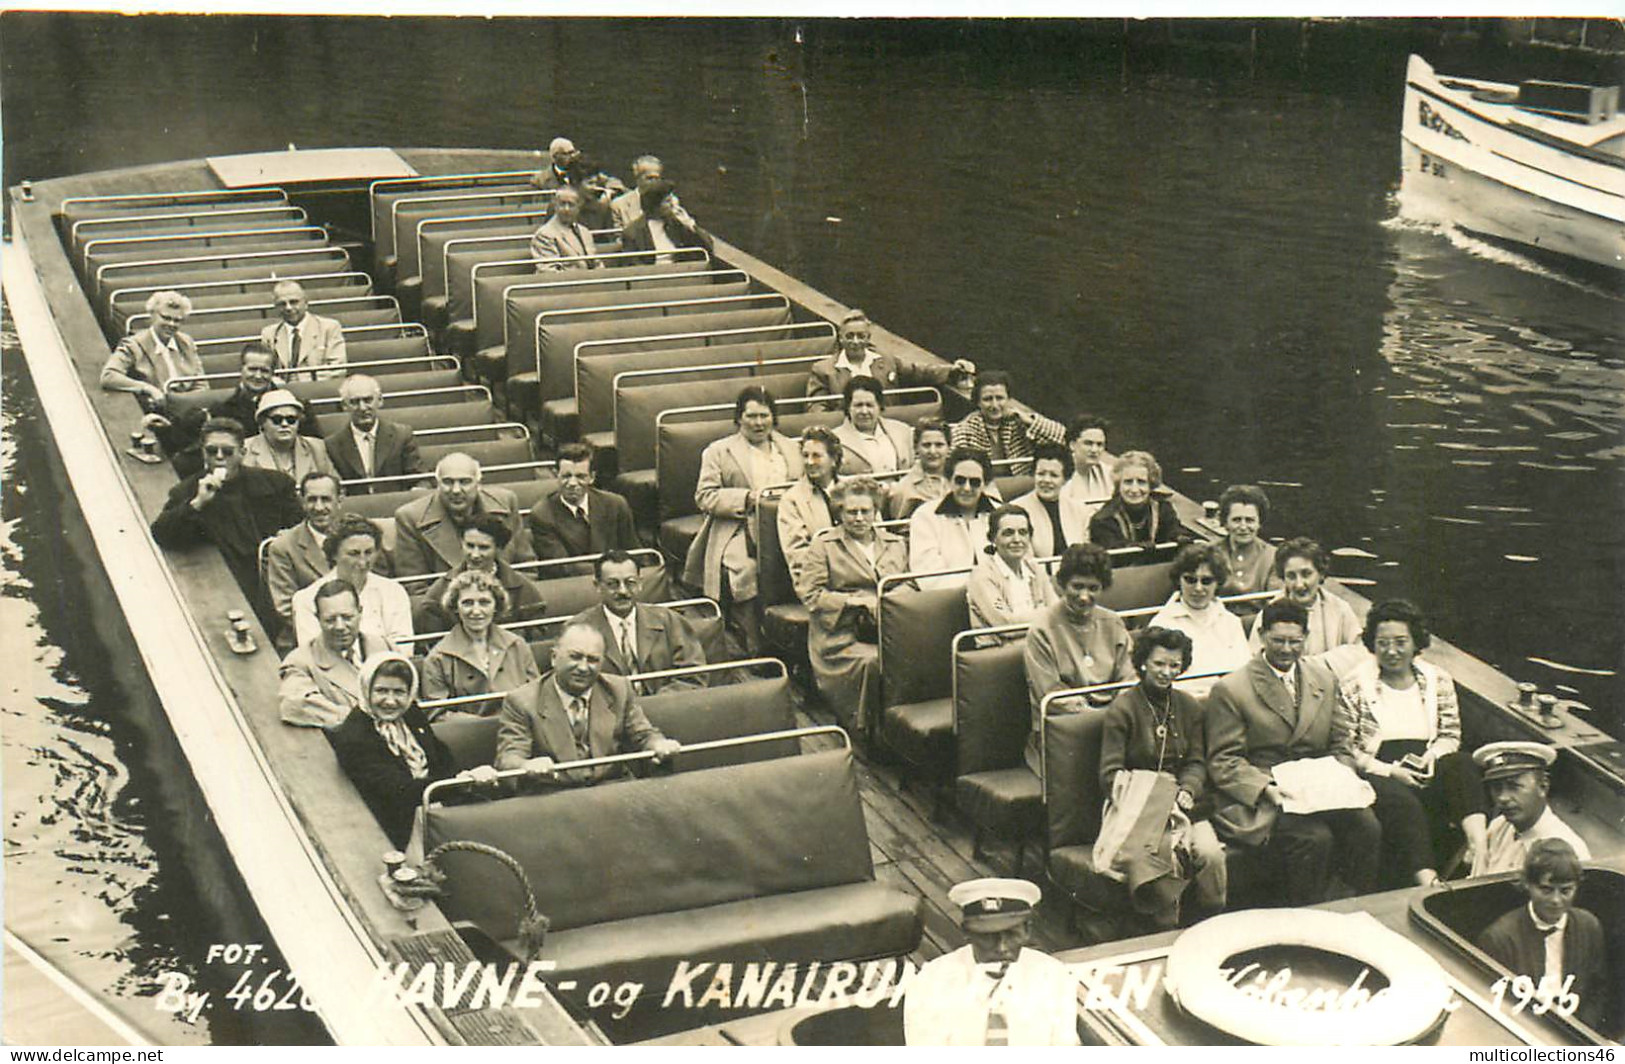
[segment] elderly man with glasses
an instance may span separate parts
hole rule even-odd
[[[886,389],[917,386],[948,387],[957,379],[974,377],[976,370],[975,363],[962,359],[949,363],[903,361],[891,354],[872,347],[873,325],[863,310],[853,309],[844,314],[838,324],[837,341],[835,351],[811,366],[807,389],[807,396],[827,395],[841,397],[847,384],[855,376],[872,377]]]

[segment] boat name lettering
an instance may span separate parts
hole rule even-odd
[[[1425,100],[1418,100],[1418,120],[1422,126],[1451,138],[1465,142],[1470,143],[1469,139],[1452,125]]]
[[[1370,973],[1370,968],[1362,968],[1351,984],[1341,990],[1328,987],[1305,988],[1292,986],[1292,968],[1284,967],[1272,972],[1254,962],[1237,969],[1220,968],[1220,973],[1230,985],[1245,995],[1256,999],[1265,1004],[1305,1012],[1349,1011],[1380,1000],[1387,994],[1387,987],[1371,992],[1364,985]]]
[[[546,1003],[549,980],[544,977],[557,966],[554,961],[533,961],[527,964],[429,962],[414,966],[406,961],[379,967],[365,992],[368,1004],[390,1003],[399,1006],[419,1006],[467,1010],[541,1007]],[[612,1002],[616,1008],[615,1019],[623,1018],[642,993],[643,984],[627,982],[618,984],[598,983],[587,989],[587,1001],[596,1009]],[[550,985],[560,991],[574,991],[579,984],[571,980],[553,980]]]
[[[662,999],[662,1008],[700,1008],[749,1009],[824,1006],[872,1008],[883,1005],[894,1007],[900,1003],[917,969],[907,961],[809,963],[747,962],[742,964],[686,961],[679,961]]]

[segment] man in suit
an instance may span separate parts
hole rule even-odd
[[[351,374],[339,387],[339,396],[349,416],[349,423],[325,439],[328,456],[341,478],[351,480],[423,473],[422,465],[412,427],[381,418],[382,397],[380,384],[375,378],[362,374]],[[375,490],[371,486],[358,488],[358,494],[368,494]],[[395,490],[407,485],[380,486],[378,490]]]
[[[136,395],[144,411],[161,414],[166,404],[166,385],[172,377],[202,374],[202,365],[192,338],[179,330],[192,309],[191,301],[177,290],[155,292],[146,302],[146,310],[151,320],[150,328],[124,336],[105,362],[99,377],[102,390],[127,392]]]
[[[533,175],[532,182],[539,189],[556,189],[569,185],[570,166],[582,156],[580,152],[569,138],[561,136],[553,139],[549,144],[550,167]]]
[[[1501,916],[1484,931],[1476,943],[1482,950],[1517,975],[1530,978],[1536,986],[1536,996],[1564,1014],[1572,1014],[1595,1029],[1607,1020],[1610,994],[1606,939],[1601,923],[1592,912],[1572,905],[1582,877],[1580,858],[1566,840],[1546,837],[1531,844],[1523,865],[1520,884],[1529,902]]]
[[[709,253],[713,249],[714,240],[676,201],[673,184],[661,179],[648,183],[638,191],[642,213],[622,230],[622,250],[628,252],[651,252],[646,256],[628,262],[651,264],[657,261],[669,261],[669,253],[684,248],[702,248]]]
[[[285,651],[294,647],[292,601],[294,594],[318,580],[330,568],[322,546],[331,528],[341,492],[337,478],[329,473],[317,471],[306,474],[299,483],[299,500],[305,520],[277,534],[266,547],[264,580],[274,610],[280,622],[275,638],[277,649]]]
[[[829,395],[841,397],[848,382],[855,376],[866,376],[878,380],[884,388],[893,388],[931,385],[946,389],[954,379],[975,375],[975,363],[962,359],[949,363],[923,362],[904,362],[871,346],[873,327],[864,310],[852,309],[842,316],[837,327],[837,347],[835,352],[812,365],[807,387],[807,396]]]
[[[612,550],[629,551],[640,547],[630,506],[622,496],[592,487],[594,455],[585,444],[566,444],[558,450],[558,475],[561,486],[535,505],[528,517],[529,532],[535,556],[540,559],[559,559],[606,552]],[[553,570],[554,575],[584,574],[591,569],[587,563]]]
[[[530,537],[522,533],[520,508],[515,494],[506,488],[482,486],[479,462],[459,451],[442,458],[435,468],[436,491],[400,506],[395,512],[396,538],[394,571],[397,577],[446,572],[463,559],[461,532],[480,514],[495,514],[509,529],[512,537],[501,555],[509,563],[534,560]]]
[[[606,648],[602,666],[604,673],[621,676],[685,668],[706,664],[705,652],[682,616],[668,607],[637,602],[641,582],[637,561],[623,550],[611,550],[595,562],[595,584],[601,603],[577,614],[570,623],[588,626],[600,633]],[[665,686],[688,688],[707,686],[702,676],[667,681],[657,680],[640,681],[635,685],[639,694],[655,694]]]
[[[658,762],[681,749],[650,723],[636,701],[629,684],[621,677],[601,675],[606,643],[592,626],[571,622],[553,647],[552,672],[515,690],[505,697],[500,712],[495,771],[522,768],[534,775],[549,777],[552,782],[575,786],[592,784],[619,774],[624,766],[611,765],[559,775],[554,772],[555,763],[641,750],[652,752]],[[491,770],[473,770],[474,778],[491,778]]]
[[[1287,761],[1331,755],[1354,770],[1346,723],[1359,717],[1347,704],[1337,713],[1338,701],[1348,699],[1329,667],[1317,660],[1301,658],[1308,627],[1307,612],[1297,603],[1284,600],[1270,603],[1261,614],[1263,645],[1260,655],[1216,684],[1210,693],[1207,714],[1208,769],[1220,809],[1215,825],[1232,845],[1260,845],[1281,862],[1287,902],[1307,906],[1327,900],[1331,861],[1336,854],[1345,882],[1359,895],[1375,887],[1381,829],[1370,807],[1297,814],[1280,811],[1287,794],[1271,776],[1272,767]],[[1275,820],[1265,840],[1235,830],[1235,825],[1265,825],[1273,814]]]
[[[261,340],[275,352],[278,372],[297,367],[339,367],[312,375],[298,374],[295,379],[330,378],[342,375],[347,356],[342,324],[336,320],[310,313],[305,292],[299,282],[283,281],[273,287],[273,301],[282,321],[266,326],[261,333]]]
[[[235,420],[221,418],[205,421],[201,434],[201,448],[205,469],[180,481],[170,492],[163,509],[150,525],[155,542],[167,549],[182,549],[211,543],[216,546],[239,585],[268,629],[274,628],[275,616],[261,591],[258,573],[259,543],[304,519],[293,481],[282,472],[243,466],[244,431]]]
[[[579,221],[583,202],[581,191],[570,184],[557,189],[553,201],[553,214],[533,235],[530,244],[530,255],[537,260],[536,270],[541,273],[578,269],[595,269],[604,264],[592,256],[596,247],[592,235]]]
[[[352,710],[361,707],[360,669],[367,659],[392,650],[382,638],[361,631],[359,596],[352,585],[341,579],[329,579],[317,588],[315,606],[320,632],[287,656],[280,668],[279,700],[281,720],[290,725],[329,728],[342,723]]]
[[[642,155],[632,162],[633,187],[615,197],[610,206],[613,226],[624,231],[629,224],[644,214],[640,192],[651,185],[663,180],[663,162],[653,155]],[[677,198],[674,193],[671,198],[675,204]]]

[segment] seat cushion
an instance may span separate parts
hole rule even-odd
[[[550,399],[542,403],[541,412],[541,424],[544,434],[556,442],[566,442],[576,440],[579,430],[578,401],[574,395],[567,398]]]
[[[539,413],[540,382],[536,372],[526,372],[509,376],[505,383],[505,392],[509,411],[526,416]]]
[[[414,275],[398,280],[394,287],[394,293],[402,309],[403,320],[412,321],[422,321],[419,311],[423,288],[423,280],[421,275]]]
[[[956,803],[961,812],[978,827],[999,837],[1018,840],[1036,835],[1043,829],[1043,808],[1040,782],[1035,773],[1024,765],[1011,768],[985,771],[959,777],[956,782]]]
[[[772,648],[801,658],[806,656],[809,615],[807,608],[800,602],[772,604],[763,610],[762,629],[764,638]]]
[[[659,488],[656,469],[649,468],[619,472],[613,482],[613,490],[626,498],[633,512],[636,522],[640,528],[652,528],[658,520]]]
[[[473,357],[479,379],[502,381],[506,375],[506,351],[504,346],[494,346],[478,350]]]
[[[673,559],[680,566],[686,558],[689,546],[697,535],[704,520],[704,515],[691,514],[661,522],[659,533],[659,546],[669,559]]]
[[[1081,906],[1099,912],[1131,912],[1132,908],[1126,885],[1101,875],[1094,870],[1092,856],[1093,844],[1065,846],[1049,851],[1049,870],[1051,878]]]
[[[698,909],[648,915],[548,934],[541,956],[559,965],[553,977],[576,976],[597,981],[642,981],[651,986],[667,986],[678,961],[808,961],[861,960],[907,954],[919,944],[922,928],[919,897],[872,881],[741,900]],[[518,943],[510,938],[503,945],[519,956]]]
[[[446,314],[448,303],[448,297],[442,294],[425,297],[422,301],[422,322],[432,331],[437,331],[443,328],[446,322]]]
[[[473,318],[464,318],[450,322],[446,327],[444,334],[447,349],[450,353],[466,360],[473,360],[476,354],[474,347],[476,336]]]
[[[954,754],[951,698],[940,698],[925,701],[886,706],[883,712],[881,731],[885,743],[908,763],[914,771],[933,779],[948,780],[954,776]]]

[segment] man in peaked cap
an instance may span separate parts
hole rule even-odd
[[[1018,879],[986,878],[959,883],[949,891],[949,901],[960,907],[960,922],[970,943],[923,966],[910,985],[904,1001],[905,1041],[910,1046],[1018,1045],[1022,1046],[1077,1045],[1077,980],[1061,961],[1027,947],[1040,891],[1034,883]]]
[[[1528,846],[1539,839],[1556,838],[1567,841],[1582,861],[1591,858],[1587,844],[1548,806],[1549,781],[1548,770],[1556,759],[1556,749],[1545,744],[1526,741],[1505,741],[1486,744],[1475,751],[1472,758],[1482,774],[1485,791],[1496,813],[1487,828],[1483,844],[1472,843],[1471,876],[1523,869]]]

